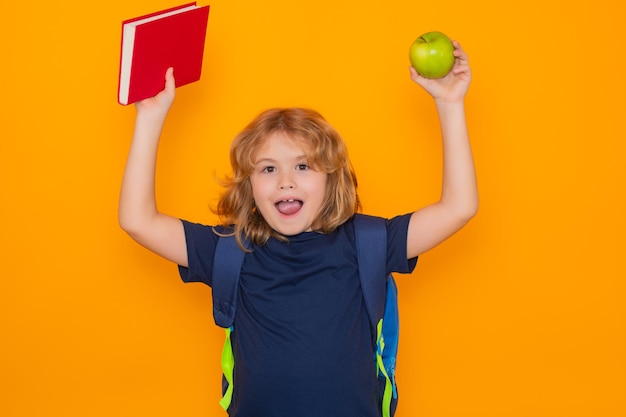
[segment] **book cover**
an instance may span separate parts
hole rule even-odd
[[[118,100],[120,104],[127,105],[154,96],[164,88],[164,81],[167,68],[173,67],[177,88],[199,80],[201,75],[205,41],[209,10],[209,5],[200,7],[194,2],[131,19],[122,22],[122,40],[119,75]]]

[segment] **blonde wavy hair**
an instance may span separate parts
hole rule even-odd
[[[339,133],[316,111],[304,108],[274,108],[262,112],[254,119],[236,136],[231,145],[230,154],[232,174],[221,181],[225,189],[221,196],[214,212],[219,216],[222,226],[234,234],[239,244],[243,249],[243,241],[248,240],[257,245],[264,245],[272,236],[281,240],[288,240],[269,226],[255,206],[250,178],[254,168],[256,155],[268,137],[274,133],[281,132],[295,139],[301,140],[309,151],[307,163],[328,175],[325,196],[318,218],[313,222],[316,232],[330,233],[353,216],[361,207],[357,191],[357,180],[348,156],[347,148]],[[222,234],[214,229],[217,234]]]

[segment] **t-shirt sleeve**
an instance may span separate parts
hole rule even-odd
[[[213,231],[213,227],[181,220],[184,227],[187,249],[188,267],[178,266],[180,276],[184,283],[195,282],[201,282],[211,286],[212,284],[212,274],[214,254],[218,237]]]
[[[412,213],[399,216],[387,220],[387,238],[388,242],[387,246],[388,250],[387,257],[387,273],[395,272],[400,273],[412,273],[417,264],[418,256],[407,260],[407,240],[409,223]]]

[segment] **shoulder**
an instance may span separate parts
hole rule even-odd
[[[412,213],[406,213],[408,214],[399,215],[387,220],[387,226],[388,232],[395,236],[396,235],[401,235],[406,240],[407,236]]]
[[[185,232],[190,234],[199,235],[213,235],[215,240],[221,236],[229,236],[233,234],[234,228],[218,225],[208,225],[204,224],[181,219]]]
[[[405,239],[407,234],[412,213],[408,213],[389,218],[364,214],[360,213],[356,213],[345,225],[352,224],[348,227],[354,228],[354,222],[358,225],[359,229],[366,227],[385,227],[388,234],[396,235],[404,233]]]
[[[407,260],[407,242],[409,226],[412,213],[408,213],[390,218],[384,218],[359,214],[354,216],[354,220],[357,225],[356,231],[360,236],[360,242],[364,242],[367,247],[377,247],[367,240],[373,241],[387,238],[386,242],[387,254],[387,262],[388,272],[398,272],[402,273],[411,272],[415,266],[417,258]]]
[[[183,225],[188,252],[195,252],[199,254],[205,254],[213,251],[221,235],[225,236],[229,231],[225,228],[187,221],[181,219]]]

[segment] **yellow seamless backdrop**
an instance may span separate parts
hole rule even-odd
[[[440,30],[461,41],[470,56],[475,78],[466,102],[480,185],[480,215],[455,237],[421,258],[414,275],[399,277],[402,329],[398,376],[401,396],[398,416],[622,417],[626,414],[625,237],[624,98],[624,5],[613,0],[580,3],[530,0],[507,5],[486,0],[434,2],[218,0],[212,1],[202,81],[180,89],[165,130],[159,156],[157,192],[161,209],[184,218],[209,223],[215,220],[209,210],[219,191],[214,178],[227,173],[229,140],[259,111],[270,106],[310,106],[322,112],[346,138],[357,173],[366,213],[388,216],[412,211],[438,198],[441,162],[438,126],[432,100],[408,79],[408,46],[424,31]],[[175,267],[137,246],[117,227],[116,210],[119,186],[133,125],[134,109],[117,105],[116,94],[121,20],[175,5],[169,0],[95,3],[34,1],[26,5],[9,1],[0,16],[2,102],[0,114],[0,222],[0,416],[221,416],[219,355],[224,334],[211,323],[210,288],[181,284]]]

